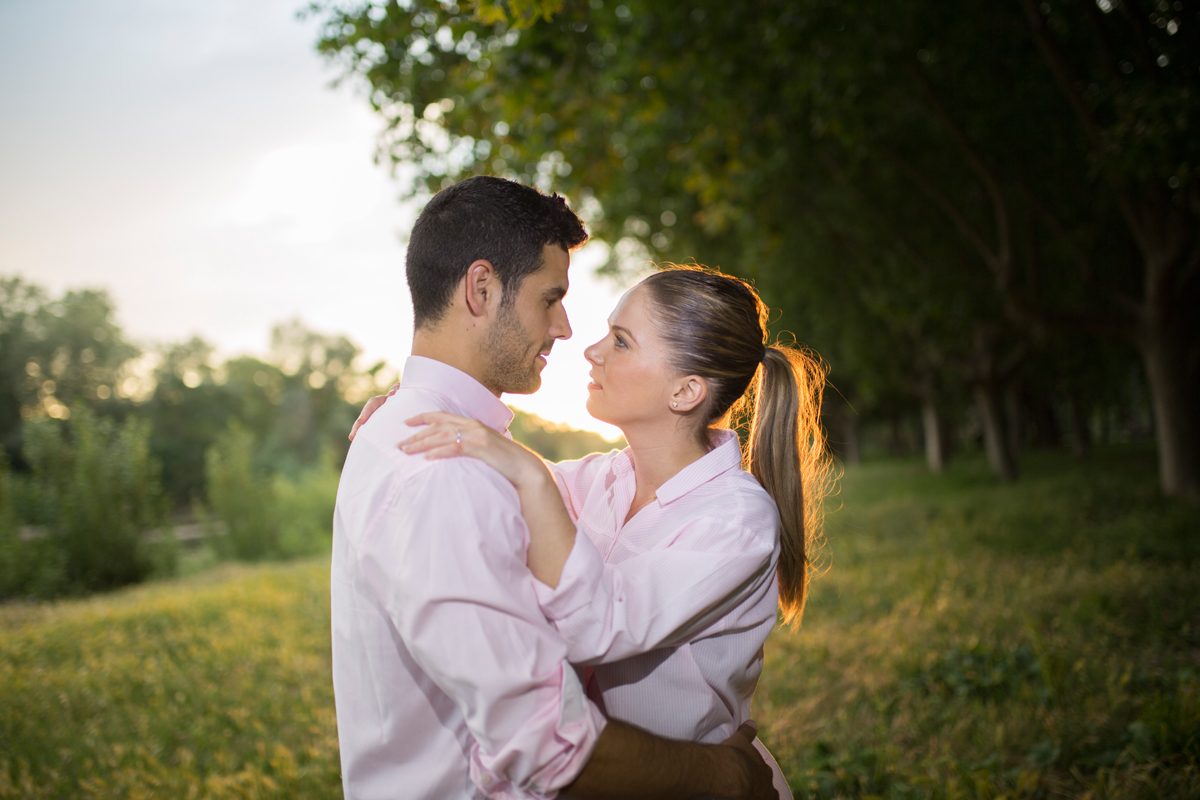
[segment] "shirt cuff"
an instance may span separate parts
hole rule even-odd
[[[534,772],[518,784],[505,774],[514,754],[510,752],[497,758],[485,758],[477,741],[472,741],[469,754],[469,772],[472,781],[489,800],[554,800],[560,789],[575,780],[586,765],[599,738],[607,724],[607,719],[594,703],[586,698],[584,688],[575,675],[571,666],[564,662],[560,667],[559,701],[546,719],[537,714],[527,724],[541,733],[541,746],[537,748],[538,762]],[[531,754],[517,752],[517,756]],[[522,744],[532,745],[532,741]]]
[[[604,562],[595,546],[581,529],[577,527],[574,545],[563,567],[557,587],[553,588],[534,578],[534,587],[537,600],[546,618],[552,621],[564,619],[596,599],[596,590],[603,573]]]

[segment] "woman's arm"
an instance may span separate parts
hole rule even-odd
[[[567,641],[569,660],[578,665],[609,663],[664,647],[674,646],[730,628],[756,627],[774,619],[776,605],[774,548],[769,530],[732,527],[717,523],[702,523],[687,530],[687,542],[662,549],[649,550],[613,564],[606,563],[586,536],[579,537],[554,589],[534,585],[542,610]],[[736,527],[736,511],[728,522]]]
[[[773,505],[762,498],[727,498],[721,515],[689,522],[687,540],[673,547],[645,552],[616,565],[606,564],[587,536],[579,536],[549,468],[538,455],[474,420],[442,412],[432,412],[409,419],[407,423],[426,427],[399,445],[403,451],[436,459],[466,455],[480,458],[504,475],[517,489],[530,536],[527,565],[543,587],[535,587],[543,610],[568,642],[570,661],[580,664],[606,663],[687,641],[719,624],[757,624],[775,615],[774,577],[777,517]],[[728,616],[753,597],[754,620],[736,620]]]
[[[408,454],[423,453],[428,460],[464,456],[475,457],[490,465],[510,481],[518,492],[522,513],[530,532],[527,560],[530,570],[539,581],[550,587],[557,587],[564,566],[575,544],[576,528],[565,506],[553,474],[538,454],[475,420],[444,412],[429,412],[406,420],[409,425],[424,425],[424,429],[397,445]]]

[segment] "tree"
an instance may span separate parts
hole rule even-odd
[[[318,47],[368,83],[371,103],[388,122],[380,154],[417,168],[425,191],[477,170],[505,174],[569,192],[589,214],[595,234],[618,243],[615,251],[658,257],[698,257],[771,285],[776,306],[825,289],[852,265],[864,282],[900,296],[909,277],[884,260],[930,271],[924,297],[931,309],[951,309],[942,331],[968,320],[948,337],[931,325],[917,327],[929,367],[913,370],[951,375],[971,386],[992,460],[1003,475],[1016,473],[1004,408],[1027,356],[1063,331],[1085,330],[1138,340],[1155,400],[1163,489],[1184,496],[1200,489],[1195,415],[1180,406],[1198,369],[1194,316],[1198,219],[1195,74],[1200,66],[1196,12],[1142,10],[1133,2],[1100,4],[1120,13],[1106,14],[1085,2],[989,4],[959,15],[934,2],[841,4],[822,0],[754,3],[526,3],[516,25],[505,22],[496,7],[416,0],[402,7],[317,5],[327,24]],[[811,309],[851,329],[857,301]],[[825,260],[798,264],[796,253],[813,251]],[[855,382],[868,376],[862,363],[849,365]],[[918,394],[938,391],[918,378]]]
[[[20,443],[19,435],[22,412],[36,403],[37,392],[29,370],[41,351],[41,338],[37,323],[39,312],[47,301],[45,293],[41,288],[15,277],[0,279],[0,447],[14,454],[18,451]]]
[[[112,419],[99,418],[83,405],[77,405],[67,421],[48,419],[28,423],[25,439],[25,454],[32,468],[32,477],[38,491],[43,494],[53,515],[49,523],[49,539],[62,560],[65,585],[53,588],[70,592],[103,590],[141,581],[155,571],[172,572],[176,551],[172,537],[152,539],[146,534],[164,524],[166,512],[161,479],[161,467],[149,451],[149,427],[144,420],[129,419],[118,425]]]
[[[153,431],[152,444],[156,456],[163,464],[166,489],[178,507],[199,499],[204,482],[205,452],[227,426],[232,404],[225,388],[217,382],[213,346],[197,336],[186,341],[165,346],[160,354],[161,358],[153,374],[154,390],[142,410],[150,422]]]
[[[125,366],[139,351],[128,342],[115,319],[115,307],[105,291],[91,290],[70,291],[52,300],[42,288],[17,278],[0,279],[0,445],[14,453],[20,448],[20,419],[41,414],[64,419],[73,403],[114,404]]]
[[[284,375],[283,391],[270,432],[270,442],[276,446],[276,458],[291,460],[293,468],[314,462],[324,448],[337,453],[339,462],[347,449],[346,434],[357,415],[357,410],[346,401],[346,395],[363,377],[354,365],[360,348],[344,336],[325,334],[310,329],[297,319],[275,325],[271,332],[271,358]]]
[[[1090,168],[1099,178],[1096,184],[1119,210],[1119,218],[1139,257],[1140,287],[1131,292],[1121,286],[1105,287],[1122,309],[1121,324],[1141,353],[1154,405],[1161,482],[1166,493],[1200,499],[1200,424],[1195,405],[1200,393],[1200,323],[1195,312],[1200,296],[1200,147],[1196,132],[1200,118],[1197,75],[1200,70],[1200,10],[1180,4],[1157,3],[1148,8],[1136,0],[1090,3],[1065,1],[1037,6],[1029,0],[1021,2],[1038,51],[1082,135]]]

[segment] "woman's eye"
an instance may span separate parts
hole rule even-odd
[[[623,349],[627,347],[626,343],[620,335],[614,335],[615,346]]]

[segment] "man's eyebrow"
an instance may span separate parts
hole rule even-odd
[[[561,299],[567,293],[567,289],[561,286],[555,286],[547,290],[544,294],[545,299],[554,300]]]

